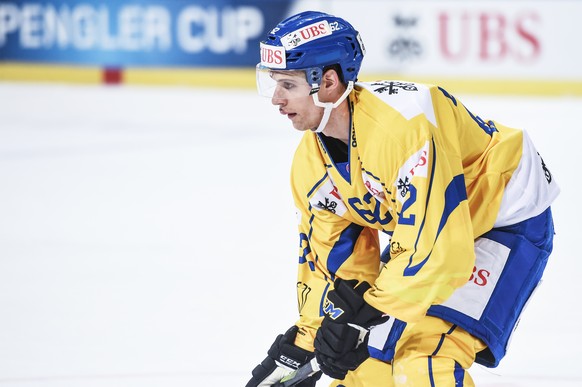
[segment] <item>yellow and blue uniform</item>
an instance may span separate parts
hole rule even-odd
[[[336,277],[366,281],[374,285],[363,297],[370,305],[393,317],[392,322],[398,331],[393,341],[403,340],[413,334],[413,327],[430,321],[447,320],[449,329],[465,330],[489,346],[488,364],[495,366],[503,355],[508,337],[519,316],[493,316],[493,323],[510,324],[497,329],[491,328],[488,305],[502,280],[510,254],[497,245],[509,244],[497,238],[478,243],[493,230],[518,224],[545,213],[560,190],[524,131],[507,127],[497,122],[483,120],[469,111],[460,101],[439,87],[399,81],[382,81],[371,83],[358,83],[349,98],[351,113],[351,132],[347,148],[322,134],[307,132],[298,147],[292,165],[291,182],[298,217],[300,238],[298,282],[299,317],[296,345],[313,351],[313,339],[324,315],[325,296]],[[379,342],[383,335],[371,336],[370,351],[373,357],[390,362],[399,349],[394,342],[387,346]],[[545,264],[533,263],[535,273],[522,281],[534,288]],[[386,259],[382,263],[379,231],[390,236]],[[517,303],[506,307],[521,309],[529,296],[516,291]],[[489,259],[481,251],[494,251],[500,259]],[[546,259],[552,247],[546,246]]]

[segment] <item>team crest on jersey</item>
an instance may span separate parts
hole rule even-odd
[[[539,153],[538,151],[537,154],[539,157],[541,164],[541,166],[543,170],[548,184],[550,184],[552,181],[552,175],[548,168],[547,167],[543,159]]]
[[[368,90],[402,115],[405,119],[409,120],[419,115],[423,114],[429,122],[435,126],[438,126],[433,107],[431,92],[429,86],[409,82],[393,81],[381,81],[369,83],[360,83],[361,87]]]
[[[396,184],[396,187],[401,197],[405,197],[408,192],[409,192],[410,188],[410,182],[409,177],[404,177],[404,179],[400,178],[398,180]]]
[[[326,210],[338,215],[343,215],[347,210],[347,208],[342,200],[342,199],[337,188],[330,179],[326,179],[324,183],[318,188],[309,200],[312,207],[321,210]]]
[[[427,177],[428,173],[428,158],[429,142],[427,141],[424,146],[412,155],[403,165],[399,170],[398,177],[394,184],[399,193],[398,198],[402,201],[410,189],[410,185],[413,177],[416,176],[423,177]]]
[[[390,244],[390,253],[391,257],[394,257],[406,251],[401,245],[399,242],[395,241],[391,241]]]
[[[407,82],[393,81],[384,81],[380,82],[375,82],[371,84],[374,88],[374,92],[382,94],[387,92],[390,95],[394,94],[398,94],[399,90],[410,91],[418,91],[416,84]]]

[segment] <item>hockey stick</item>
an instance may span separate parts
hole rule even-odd
[[[271,386],[276,387],[291,387],[296,385],[300,383],[308,378],[320,370],[319,365],[314,357],[310,362],[305,364],[276,383]]]

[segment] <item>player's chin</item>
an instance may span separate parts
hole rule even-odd
[[[293,121],[292,124],[295,129],[299,131],[305,131],[310,129],[312,129],[303,123],[298,121]]]

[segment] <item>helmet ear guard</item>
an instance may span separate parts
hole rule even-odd
[[[310,68],[305,71],[306,77],[307,82],[312,85],[315,84],[320,85],[323,75],[323,69],[318,67],[312,67],[314,68]]]

